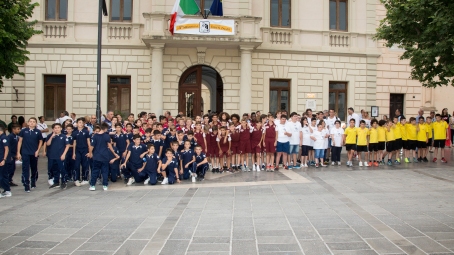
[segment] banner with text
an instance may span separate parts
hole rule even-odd
[[[206,19],[202,20],[196,19],[178,18],[175,25],[174,33],[179,34],[207,35],[235,35],[235,20],[214,20]]]

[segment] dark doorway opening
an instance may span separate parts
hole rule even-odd
[[[390,94],[390,109],[389,116],[391,120],[393,119],[395,115],[395,112],[398,108],[398,111],[399,109],[401,114],[404,114],[404,94]]]

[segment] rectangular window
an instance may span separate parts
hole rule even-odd
[[[330,109],[334,110],[337,114],[337,118],[338,116],[342,121],[346,121],[347,111],[347,83],[343,82],[330,82],[329,87],[329,109]]]
[[[46,121],[54,121],[60,117],[60,113],[65,110],[66,106],[66,75],[44,75],[44,116]]]
[[[348,31],[348,8],[347,4],[348,4],[347,0],[329,0],[329,18],[330,18],[329,22],[330,30]]]
[[[285,110],[289,113],[290,97],[290,80],[270,80],[270,107],[269,111],[273,113],[277,112],[279,110]]]
[[[68,0],[46,0],[46,20],[51,21],[65,21],[67,20],[68,12]]]
[[[110,4],[110,17],[111,21],[118,22],[131,22],[132,20],[132,8],[133,0],[111,0]]]
[[[271,24],[269,24],[273,27],[286,27],[290,28],[291,26],[291,0],[271,0],[270,5],[270,9],[271,11],[270,16]]]
[[[110,76],[108,79],[108,111],[114,111],[115,114],[120,114],[123,116],[127,116],[131,111],[130,103],[131,101],[131,77],[119,77]]]

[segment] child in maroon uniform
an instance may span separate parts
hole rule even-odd
[[[219,155],[219,150],[217,142],[218,131],[218,127],[214,125],[211,129],[211,131],[208,136],[209,138],[208,153],[212,166],[212,172],[219,172],[219,163],[218,159]]]
[[[206,136],[202,129],[202,127],[201,122],[196,122],[195,127],[194,133],[194,137],[198,145],[199,145],[202,147],[202,151],[205,153],[207,152],[206,147],[207,147]]]
[[[242,170],[245,171],[250,171],[250,170],[247,165],[249,159],[249,155],[251,151],[250,140],[250,128],[246,120],[243,119],[241,122],[241,127],[239,128],[240,136],[240,147],[241,161],[239,162],[243,162]]]
[[[231,158],[232,168],[234,171],[238,171],[241,165],[240,160],[239,148],[240,140],[240,134],[237,128],[232,124],[229,127],[229,133],[231,140]]]
[[[266,162],[267,164],[266,171],[274,171],[273,163],[274,161],[274,154],[276,151],[276,128],[273,114],[269,114],[268,117],[268,122],[264,127],[265,130],[264,135],[264,139],[263,144],[265,148],[266,154]]]
[[[260,171],[261,151],[261,147],[263,140],[262,141],[263,137],[262,123],[260,122],[256,122],[255,127],[252,128],[251,133],[250,139],[251,141],[251,150],[253,162],[253,171]]]
[[[217,141],[218,142],[219,152],[219,158],[220,162],[223,166],[223,169],[219,172],[223,173],[225,171],[233,171],[230,167],[230,158],[231,140],[230,136],[227,133],[226,127],[221,127],[220,130]]]

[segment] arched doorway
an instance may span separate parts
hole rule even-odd
[[[184,116],[193,117],[205,114],[210,110],[213,112],[222,112],[223,104],[223,82],[218,72],[214,69],[208,66],[202,65],[196,65],[186,70],[180,78],[179,85],[179,112],[183,112]],[[209,93],[207,93],[203,93],[206,97],[209,94],[209,98],[203,98],[202,95],[202,83],[204,88],[208,88]],[[206,104],[204,106],[204,102],[211,102],[208,108]]]

